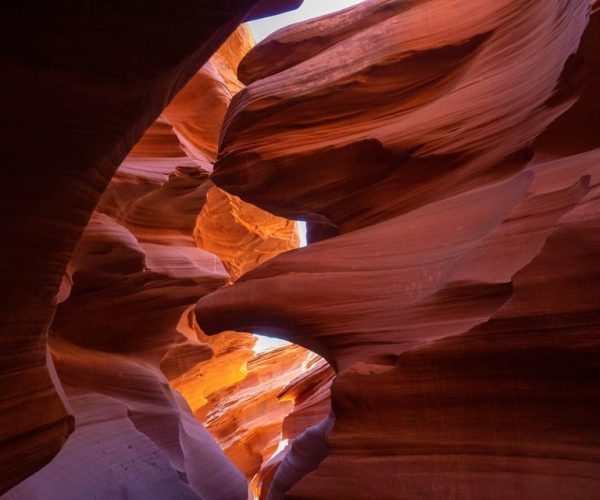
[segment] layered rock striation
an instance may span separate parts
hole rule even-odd
[[[219,359],[225,350],[234,355],[223,364],[222,374],[230,374],[230,381],[245,377],[244,363],[253,356],[254,339],[251,334],[237,333],[210,339],[185,327],[187,309],[200,297],[231,280],[219,257],[197,246],[193,232],[210,190],[215,190],[209,178],[216,152],[221,122],[232,95],[242,87],[235,77],[236,64],[253,43],[247,27],[240,27],[195,74],[177,73],[177,80],[160,90],[175,90],[191,75],[191,80],[150,127],[120,166],[101,196],[57,285],[52,301],[56,311],[51,325],[48,348],[43,338],[34,345],[40,361],[36,377],[23,375],[24,384],[15,384],[19,372],[12,373],[6,392],[3,433],[19,435],[4,440],[2,489],[30,476],[6,494],[6,498],[246,498],[248,489],[247,481],[192,412],[196,401],[217,388],[203,386],[197,366]],[[214,40],[222,41],[249,9],[251,2],[232,4],[211,14],[223,23]],[[295,223],[286,221],[289,240],[279,238],[280,252],[296,246]],[[245,217],[258,212],[265,226],[280,220],[244,203]],[[69,203],[78,206],[77,197],[62,199],[59,192],[53,194],[57,209]],[[51,240],[64,245],[64,256],[69,255],[67,239],[58,230]],[[197,65],[201,57],[207,58],[217,46],[210,45],[187,65]],[[194,392],[180,380],[188,374],[196,376]],[[235,224],[222,225],[213,234],[228,234]],[[60,449],[58,455],[42,471],[31,474]],[[65,218],[65,229],[76,231],[74,217]],[[43,196],[29,213],[42,209],[49,197]],[[249,248],[248,261],[265,260]],[[13,344],[28,340],[14,331]],[[49,207],[43,216],[56,223]],[[38,393],[36,388],[50,382],[51,386]],[[270,255],[277,254],[276,244],[270,244]],[[40,271],[48,254],[40,255]],[[203,14],[202,6],[195,6],[195,14]],[[63,412],[57,425],[49,423]],[[144,121],[154,112],[145,109]],[[26,431],[37,424],[41,431]],[[64,33],[65,40],[78,31]],[[260,240],[269,243],[270,233]],[[27,400],[16,397],[20,390]],[[187,401],[170,386],[188,397]],[[244,241],[243,230],[236,233]],[[36,412],[28,407],[36,402]],[[154,91],[148,87],[148,100]],[[210,374],[216,381],[220,373]],[[236,223],[244,224],[244,215]]]
[[[600,491],[600,336],[600,136],[600,12],[596,0],[368,0],[343,11],[285,28],[255,46],[242,21],[299,6],[297,0],[231,0],[212,5],[198,0],[174,5],[165,2],[87,5],[68,10],[43,2],[6,3],[0,16],[6,109],[3,134],[9,171],[2,185],[3,230],[0,315],[2,411],[0,491],[6,499],[150,498],[262,499],[596,499]],[[255,332],[280,337],[297,344],[257,353]],[[310,245],[299,249],[296,219],[308,221]]]
[[[268,330],[323,355],[338,372],[332,387],[333,428],[317,434],[311,448],[324,459],[312,473],[288,456],[288,467],[278,467],[268,498],[594,498],[599,490],[597,453],[599,284],[598,185],[600,144],[586,124],[598,117],[598,12],[588,0],[472,2],[370,1],[342,12],[281,30],[254,48],[240,64],[240,79],[249,85],[235,97],[225,119],[220,151],[212,179],[219,187],[278,215],[309,220],[317,235],[308,247],[280,255],[199,301],[196,320],[207,334],[227,329]]]
[[[63,299],[69,284],[61,287],[66,267],[94,209],[118,166],[167,104],[254,8],[257,16],[290,7],[290,2],[245,0],[229,0],[221,2],[183,1],[174,9],[171,2],[117,2],[87,3],[75,6],[67,2],[5,2],[0,9],[2,93],[5,97],[2,128],[4,162],[7,166],[0,192],[2,219],[0,334],[1,350],[0,383],[4,391],[0,440],[0,491],[5,491],[43,466],[61,449],[75,425],[47,359],[47,334],[58,302]]]

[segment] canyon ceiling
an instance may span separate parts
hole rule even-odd
[[[298,8],[302,0],[143,0],[91,2],[9,0],[0,5],[0,55],[3,89],[0,276],[0,495],[12,500],[139,499],[383,499],[590,500],[600,498],[600,5],[594,0],[367,0],[345,10],[283,28],[256,45],[246,22]],[[290,344],[262,350],[255,334],[279,337]],[[308,246],[302,248],[297,221],[307,221]]]

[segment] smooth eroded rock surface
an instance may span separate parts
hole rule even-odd
[[[595,498],[598,493],[598,342],[600,277],[596,260],[600,250],[598,208],[600,153],[592,125],[597,121],[598,7],[586,0],[471,2],[373,0],[332,15],[283,29],[263,41],[244,58],[238,72],[248,87],[237,94],[227,114],[213,180],[219,187],[278,215],[309,220],[317,236],[308,247],[286,253],[245,274],[235,284],[201,298],[196,308],[197,321],[207,334],[227,329],[268,330],[322,354],[339,372],[331,387],[333,428],[314,441],[312,457],[321,456],[323,462],[302,468],[299,453],[265,469],[265,480],[272,485],[266,498],[458,498]]]

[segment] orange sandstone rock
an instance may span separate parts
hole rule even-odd
[[[274,216],[227,193],[213,186],[207,193],[207,200],[197,220],[194,235],[197,245],[219,256],[229,273],[232,281],[236,281],[241,276],[252,269],[281,253],[299,247],[300,242],[295,222],[279,217]]]

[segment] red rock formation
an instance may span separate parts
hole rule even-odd
[[[224,332],[211,338],[207,336],[198,328],[193,316],[193,308],[188,308],[179,322],[178,330],[189,338],[199,341],[210,349],[211,355],[208,360],[200,360],[192,366],[183,369],[169,377],[172,387],[183,396],[194,414],[204,415],[206,411],[204,407],[208,402],[207,398],[213,394],[242,380],[247,376],[247,364],[254,355],[253,347],[256,341],[254,335],[237,332]]]
[[[250,406],[264,407],[266,387],[273,377],[258,381],[251,365],[246,368],[255,340],[251,334],[231,332],[208,339],[189,318],[189,305],[203,295],[226,283],[228,275],[217,257],[197,247],[192,235],[197,216],[207,201],[208,175],[201,167],[212,160],[219,120],[199,128],[200,117],[213,112],[213,102],[228,103],[230,92],[210,61],[194,76],[120,168],[99,203],[68,267],[72,287],[68,299],[59,306],[52,328],[56,340],[52,344],[60,380],[68,386],[67,398],[101,394],[121,403],[132,436],[122,427],[122,442],[134,440],[139,431],[157,445],[159,454],[165,455],[173,469],[162,479],[153,478],[162,493],[180,473],[185,479],[177,486],[190,497],[241,498],[247,494],[247,484],[234,465],[242,465],[240,460],[229,462],[192,413],[206,415],[208,398],[243,379],[238,391],[253,390],[243,403],[246,415]],[[271,256],[298,245],[294,224],[244,204],[232,222],[216,217],[221,232],[228,233],[249,262],[261,261],[260,248],[246,243],[252,229],[266,235],[274,219],[287,230],[270,244]],[[276,396],[282,383],[267,390],[266,396],[274,411],[268,422],[248,422],[247,430],[221,444],[230,457],[235,454],[233,447],[267,450],[276,448],[281,432],[281,423],[291,403],[279,404]],[[107,497],[122,488],[134,488],[136,495],[150,484],[147,474],[153,470],[138,470],[135,487],[126,476],[109,480],[114,468],[95,469],[96,481],[105,476],[110,488],[100,494]],[[235,47],[243,47],[238,34],[223,47],[230,59]],[[90,496],[90,484],[68,486],[80,496]],[[113,426],[106,425],[92,434],[101,442]],[[158,366],[186,401],[172,393]],[[275,363],[269,370],[281,370],[284,376],[291,367]],[[307,352],[295,347],[298,368]],[[221,418],[235,419],[235,412],[226,407]],[[86,425],[88,408],[83,406],[80,420]],[[95,401],[93,411],[100,414],[102,399]],[[116,378],[108,371],[119,365]],[[132,327],[143,317],[141,329]],[[63,454],[65,462],[71,458],[71,452]],[[61,467],[59,458],[50,467]],[[219,482],[229,485],[218,489]],[[255,464],[257,470],[263,459]]]
[[[284,419],[282,432],[285,439],[293,439],[310,427],[319,423],[329,415],[331,409],[330,402],[330,387],[334,376],[334,372],[326,361],[321,358],[314,356],[307,364],[305,373],[294,379],[278,394],[281,400],[294,400],[294,410]]]
[[[264,468],[276,469],[280,462],[269,459],[281,445],[313,424],[322,420],[329,412],[329,386],[333,374],[325,361],[297,346],[288,346],[256,354],[248,348],[256,342],[252,335],[235,332],[225,332],[212,337],[205,336],[198,328],[189,309],[182,318],[177,329],[189,338],[197,338],[212,349],[212,357],[189,368],[171,380],[171,386],[183,395],[198,419],[203,422],[230,459],[252,483],[252,487],[258,496],[266,483],[265,476],[268,472]],[[293,378],[292,382],[285,387],[288,381]]]
[[[266,261],[285,251],[298,248],[300,243],[295,222],[280,217],[276,217],[213,186],[207,193],[207,200],[197,220],[194,235],[198,246],[219,256],[230,275],[231,280],[234,281],[247,272]],[[240,253],[240,246],[245,250]]]
[[[330,222],[343,231],[361,228],[490,181],[507,177],[522,166],[529,156],[520,152],[555,118],[575,101],[574,91],[554,92],[566,60],[575,51],[586,22],[589,2],[552,2],[463,2],[450,8],[445,0],[434,2],[395,2],[387,1],[366,2],[348,11],[280,31],[260,44],[242,63],[259,72],[251,78],[242,73],[242,80],[254,82],[235,98],[226,119],[219,162],[213,180],[225,190],[280,215]],[[535,73],[530,71],[530,61],[541,53],[549,53]]]
[[[70,297],[58,307],[52,326],[51,348],[60,380],[65,385],[67,397],[73,404],[77,427],[89,430],[84,436],[76,431],[68,447],[48,467],[49,471],[66,468],[94,438],[96,444],[105,442],[114,432],[119,434],[119,445],[110,450],[113,462],[103,466],[90,462],[88,474],[95,480],[80,482],[81,474],[76,474],[56,485],[56,497],[64,487],[77,498],[97,496],[101,498],[124,493],[135,496],[155,495],[159,498],[172,488],[185,498],[207,497],[240,498],[246,494],[247,483],[194,417],[186,402],[169,388],[168,381],[158,368],[173,376],[189,371],[215,353],[212,346],[194,337],[183,337],[175,328],[183,312],[195,299],[226,283],[228,276],[217,257],[191,245],[193,224],[186,223],[186,214],[199,210],[204,197],[199,185],[208,181],[195,166],[196,176],[175,169],[166,181],[147,182],[146,172],[127,167],[125,179],[120,174],[99,205],[100,210],[117,214],[133,232],[105,213],[94,212],[69,266],[72,283]],[[111,420],[103,420],[100,427],[95,421],[105,410],[106,397],[121,407]],[[17,498],[37,485],[41,478],[35,475],[11,492]],[[145,467],[152,456],[163,463],[158,469],[163,475],[155,476],[154,467]],[[150,217],[160,206],[166,209],[161,218]],[[217,486],[221,481],[229,485],[223,489]],[[152,492],[144,493],[155,484]]]
[[[60,6],[39,2],[2,6],[3,90],[11,97],[3,133],[8,147],[4,158],[14,166],[2,185],[3,224],[1,334],[4,356],[0,375],[5,393],[2,422],[0,491],[4,491],[44,465],[62,447],[75,424],[77,429],[54,463],[9,493],[13,497],[37,495],[66,498],[65,487],[74,497],[147,495],[161,497],[169,487],[183,498],[214,495],[218,481],[229,485],[219,490],[223,498],[245,496],[246,484],[178,397],[171,393],[158,365],[173,376],[213,354],[210,345],[186,342],[174,329],[183,309],[205,293],[228,279],[217,258],[196,247],[191,234],[208,186],[200,166],[211,168],[220,126],[217,107],[223,115],[232,91],[232,65],[250,47],[247,29],[242,29],[213,61],[227,74],[221,76],[210,63],[195,73],[258,2],[232,0],[217,7],[193,1],[174,9],[166,4],[80,6],[67,17]],[[165,439],[181,445],[178,459],[161,444],[152,453],[162,453],[160,474],[154,466],[114,477],[111,466],[133,454],[124,449],[125,443],[140,442],[139,458],[152,451],[153,441]],[[126,390],[119,391],[120,377],[102,382],[102,365],[116,367],[120,359],[144,380],[136,390],[152,400],[152,386],[161,387],[162,401],[133,403]],[[192,86],[160,117],[122,167],[100,203],[72,260],[73,250],[112,174],[136,141],[186,81],[193,76]],[[53,354],[57,357],[60,377],[75,377],[78,383],[63,390],[46,351],[46,334],[58,302],[63,302],[54,322]],[[99,450],[89,440],[103,438],[108,431],[120,436],[107,446],[116,454],[101,466],[87,457]],[[189,111],[196,105],[210,107],[216,118],[193,125],[199,118]],[[197,467],[210,462],[219,472],[201,478]],[[152,429],[134,430],[149,418],[156,419]],[[158,415],[172,421],[160,435]],[[266,2],[273,11],[285,7],[284,3]],[[73,477],[47,480],[58,471]],[[106,421],[97,426],[96,418],[106,410]],[[82,460],[87,470],[71,471]],[[72,352],[83,360],[71,364]]]
[[[249,479],[257,473],[263,462],[275,452],[282,437],[282,423],[284,419],[293,408],[293,400],[280,399],[278,395],[289,379],[301,373],[303,366],[308,354],[305,350],[297,346],[285,346],[274,350],[258,354],[248,362],[246,377],[240,381],[210,395],[207,404],[199,415],[208,429],[215,437],[228,456]]]
[[[170,2],[107,2],[78,5],[50,2],[7,2],[2,4],[0,18],[2,73],[2,94],[6,96],[3,117],[3,161],[10,166],[0,188],[2,223],[0,332],[2,357],[1,380],[5,398],[2,409],[0,492],[6,490],[48,462],[59,450],[73,428],[73,420],[64,407],[46,365],[46,335],[54,313],[64,271],[93,210],[115,170],[131,148],[173,96],[222,43],[257,2],[250,0],[232,0],[218,3],[194,0],[181,2],[175,10]]]
[[[324,458],[326,450],[325,439],[331,428],[333,421],[330,417],[331,408],[330,401],[330,387],[335,373],[324,359],[312,355],[305,363],[305,372],[292,381],[277,395],[280,400],[293,400],[294,408],[283,420],[282,433],[283,443],[288,443],[282,450],[264,463],[252,483],[256,496],[262,500],[278,491],[281,495],[294,484],[299,478],[315,469],[319,462]],[[283,473],[277,472],[283,463]],[[278,481],[272,484],[277,473]],[[321,444],[322,452],[317,449]]]
[[[182,398],[170,390],[168,382],[158,369],[158,361],[166,372],[180,372],[214,354],[210,346],[182,338],[174,328],[187,305],[198,297],[223,284],[228,276],[216,257],[195,247],[168,245],[157,242],[139,242],[134,234],[105,214],[95,213],[87,227],[70,264],[70,274],[73,284],[69,298],[59,306],[52,328],[51,348],[59,376],[76,419],[76,431],[56,458],[42,471],[9,492],[9,498],[25,498],[51,477],[45,489],[47,498],[65,497],[65,490],[73,498],[104,498],[117,495],[163,497],[170,491],[185,499],[218,495],[222,498],[238,498],[245,494],[247,487],[243,477],[230,464],[209,435],[198,423]],[[89,459],[90,454],[109,454],[101,463]],[[199,465],[217,467],[213,472],[202,471]],[[142,197],[151,198],[146,189],[141,191]],[[223,480],[228,486],[223,489],[216,486]],[[175,211],[173,221],[180,219]],[[154,185],[156,191],[163,187]]]
[[[332,388],[333,431],[318,431],[304,458],[326,457],[320,465],[301,459],[300,447],[310,439],[297,439],[298,454],[289,454],[275,474],[267,498],[525,498],[595,498],[600,490],[597,460],[599,282],[598,265],[598,134],[588,133],[584,117],[597,117],[598,13],[589,22],[589,0],[469,2],[453,4],[440,0],[429,2],[370,1],[338,14],[281,30],[250,52],[240,67],[241,80],[251,84],[236,96],[228,113],[213,182],[241,198],[280,215],[306,218],[326,228],[327,239],[279,256],[199,301],[196,311],[199,324],[208,334],[226,329],[268,330],[324,355],[339,372]],[[580,59],[588,67],[587,85],[580,69]]]
[[[600,142],[596,131],[600,112],[600,15],[596,0],[369,0],[345,11],[284,29],[252,49],[248,28],[240,28],[215,52],[240,21],[299,5],[297,0],[230,0],[216,6],[205,2],[64,6],[35,2],[2,6],[4,121],[7,173],[2,184],[3,243],[0,317],[2,408],[0,492],[10,499],[102,498],[319,499],[596,499],[599,493],[600,377]],[[255,355],[253,331],[269,332],[298,344]],[[293,220],[307,219],[311,244],[300,250]]]
[[[414,346],[449,334],[466,327],[465,322],[473,324],[486,320],[509,296],[511,286],[468,282],[450,282],[455,269],[485,236],[497,228],[513,206],[522,199],[531,181],[532,175],[519,175],[513,179],[437,203],[371,227],[317,243],[274,259],[242,277],[235,286],[221,289],[203,299],[197,311],[198,321],[205,331],[214,332],[226,329],[256,330],[261,329],[276,331],[320,354],[341,370],[357,361],[386,361],[388,357]],[[422,334],[415,334],[414,327],[424,322]],[[434,308],[439,300],[448,303],[446,308]],[[474,299],[466,312],[464,298]],[[365,341],[374,345],[368,350],[363,348]],[[264,293],[269,289],[278,289],[278,294]]]

